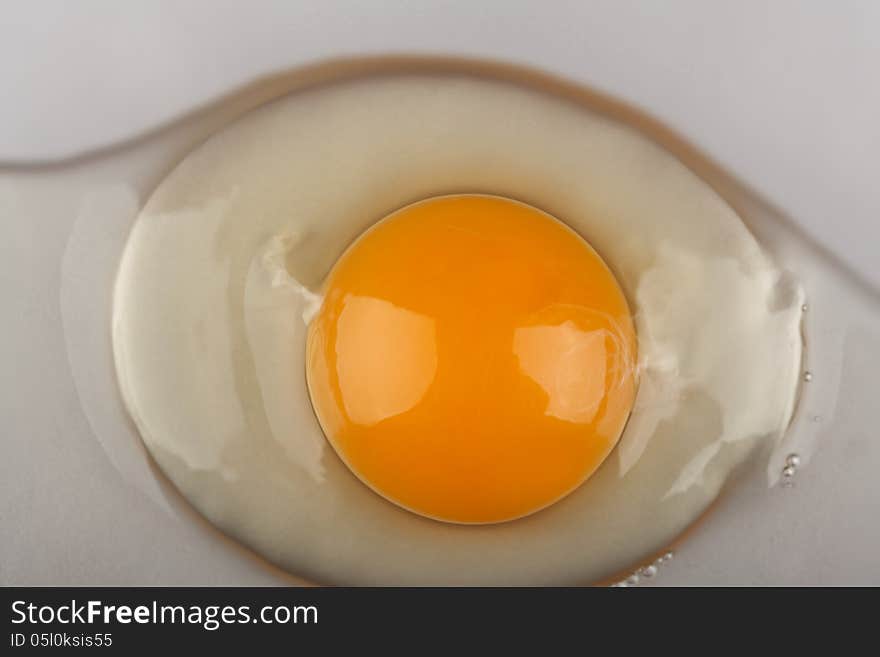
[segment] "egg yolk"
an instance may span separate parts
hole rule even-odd
[[[586,480],[610,453],[620,436],[632,406],[635,392],[636,338],[626,299],[611,271],[586,241],[555,218],[520,202],[484,194],[435,197],[400,209],[368,230],[342,255],[326,279],[323,303],[310,325],[307,346],[307,380],[315,412],[328,440],[353,473],[376,492],[410,511],[439,520],[463,523],[495,523],[527,515],[560,499]]]

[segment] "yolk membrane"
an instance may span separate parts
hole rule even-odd
[[[555,218],[523,203],[495,196],[459,195],[432,198],[400,209],[366,231],[341,256],[325,281],[323,304],[309,326],[306,374],[314,410],[329,442],[351,471],[378,494],[411,511],[438,520],[462,523],[495,523],[527,515],[555,502],[584,482],[602,463],[617,442],[632,407],[636,386],[636,337],[627,302],[613,274],[586,241]]]

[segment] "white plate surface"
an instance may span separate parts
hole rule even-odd
[[[102,297],[82,290],[83,282],[112,270],[115,262],[88,258],[93,240],[123,240],[112,228],[84,235],[76,229],[78,216],[133,212],[165,163],[176,155],[168,142],[140,149],[138,158],[18,172],[22,162],[61,158],[132,137],[261,76],[331,56],[395,51],[477,55],[530,64],[611,92],[651,111],[778,205],[869,280],[879,284],[880,186],[876,185],[880,86],[871,83],[880,54],[880,5],[855,1],[838,3],[663,3],[563,3],[493,2],[412,3],[302,2],[262,8],[157,2],[137,8],[110,3],[22,3],[0,24],[0,78],[15,92],[0,104],[0,290],[3,299],[0,389],[0,584],[270,584],[290,581],[193,519],[167,512],[163,490],[131,485],[131,473],[143,467],[140,453],[107,450],[100,442],[102,415],[89,412],[115,391],[80,385],[93,367],[96,380],[109,365],[109,342],[69,352],[64,330],[88,335],[89,317],[103,317]],[[765,480],[725,503],[687,542],[656,584],[880,584],[880,481],[880,442],[868,415],[880,344],[865,332],[862,349],[844,361],[844,391],[836,421],[821,433],[819,450],[793,490],[767,489]],[[86,279],[64,277],[73,262]],[[77,316],[69,304],[90,298]]]

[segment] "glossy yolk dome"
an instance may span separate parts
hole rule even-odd
[[[595,471],[617,442],[632,406],[635,390],[636,340],[628,305],[611,271],[584,240],[556,219],[525,204],[494,196],[464,195],[432,198],[401,209],[367,231],[341,257],[326,280],[324,301],[308,330],[307,378],[314,409],[329,441],[349,468],[376,492],[407,509],[432,518],[461,523],[492,523],[520,517],[549,505],[574,489]]]

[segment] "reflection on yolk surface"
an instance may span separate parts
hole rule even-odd
[[[529,514],[561,498],[591,475],[615,446],[631,409],[635,391],[636,343],[632,320],[624,296],[610,271],[586,242],[563,224],[530,206],[499,197],[463,195],[432,198],[397,211],[365,233],[341,257],[326,280],[324,303],[309,327],[307,376],[314,409],[330,442],[348,467],[376,492],[407,509],[436,519],[466,523],[500,522]]]
[[[432,318],[397,307],[387,301],[371,297],[349,296],[345,301],[337,322],[336,355],[339,395],[349,420],[356,425],[370,426],[414,408],[422,399],[435,378],[437,367],[435,322]]]

